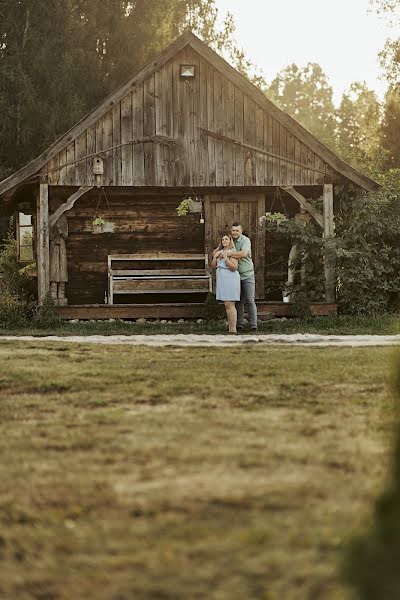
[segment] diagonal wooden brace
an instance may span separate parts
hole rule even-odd
[[[80,197],[93,188],[93,186],[88,187],[81,187],[73,194],[68,198],[66,202],[61,205],[49,218],[49,227],[51,228],[57,221],[64,212],[68,211],[73,208],[74,204]]]
[[[281,189],[285,191],[294,197],[302,207],[310,213],[323,230],[324,228],[324,220],[323,215],[316,210],[314,206],[310,203],[293,187],[288,186],[286,187],[281,187]]]

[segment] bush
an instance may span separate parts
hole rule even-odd
[[[357,195],[354,189],[349,195],[348,187],[335,189],[335,196],[339,199],[336,221],[336,258],[338,278],[338,306],[341,313],[360,315],[364,314],[373,315],[399,311],[400,303],[400,170],[388,172],[382,179],[382,189],[378,193]]]
[[[11,221],[7,235],[0,249],[0,326],[6,327],[11,326],[24,325],[32,315],[35,303],[33,294],[32,283],[26,273],[26,268],[21,269],[17,259],[17,252],[16,241],[13,236],[13,222]]]
[[[400,426],[399,424],[392,468],[392,476],[387,490],[377,502],[372,526],[368,532],[355,538],[351,544],[346,554],[343,568],[345,580],[355,589],[358,600],[398,600],[400,596],[400,449]]]
[[[40,328],[46,328],[51,327],[62,324],[62,319],[56,314],[55,310],[55,306],[52,298],[51,297],[50,293],[47,293],[44,299],[42,306],[38,307],[35,315],[33,320],[35,325]]]
[[[224,305],[219,303],[216,299],[215,294],[209,293],[206,300],[204,314],[205,320],[209,321],[221,320],[227,317],[226,316]]]

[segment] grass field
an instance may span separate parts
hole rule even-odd
[[[294,348],[156,349],[140,347],[70,345],[59,343],[0,343],[0,599],[5,600],[185,600],[194,599],[227,600],[335,600],[349,598],[337,572],[345,544],[352,532],[365,523],[385,480],[393,422],[391,383],[397,358],[393,348]]]
[[[159,334],[192,333],[202,334],[223,333],[227,331],[227,325],[222,321],[204,321],[199,324],[193,321],[182,324],[175,322],[168,324],[163,324],[159,321],[143,324],[126,321],[118,320],[114,322],[104,321],[91,322],[86,320],[75,323],[64,322],[48,327],[43,326],[38,328],[32,320],[30,325],[11,328],[0,325],[0,335],[33,335],[37,336],[52,335],[87,335],[100,334],[104,335],[121,334]],[[359,317],[342,315],[337,317],[313,317],[306,319],[274,319],[265,321],[259,325],[259,333],[276,333],[280,334],[301,333],[314,333],[338,335],[353,335],[372,334],[381,335],[400,334],[400,315],[385,315],[374,317],[359,316]]]

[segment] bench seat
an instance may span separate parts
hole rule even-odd
[[[200,294],[208,293],[212,288],[212,282],[208,264],[208,254],[190,254],[151,253],[147,254],[127,255],[108,255],[108,304],[114,304],[114,294],[134,295],[141,294]],[[154,264],[154,269],[148,267]]]

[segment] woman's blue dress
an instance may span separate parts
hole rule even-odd
[[[239,271],[231,271],[226,264],[225,259],[217,260],[216,277],[216,299],[222,301],[239,301],[241,288]]]

